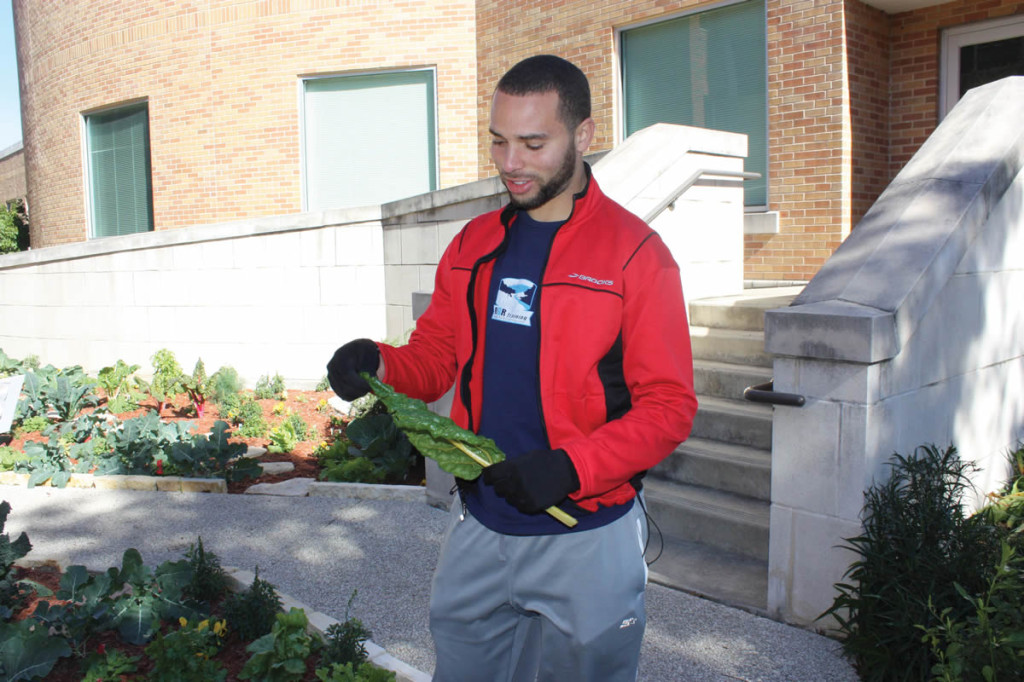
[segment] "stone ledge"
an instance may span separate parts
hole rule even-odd
[[[313,482],[309,488],[308,496],[344,497],[348,498],[421,502],[426,500],[426,488],[420,486],[376,484],[337,482]]]
[[[114,475],[98,476],[90,474],[72,474],[67,486],[68,488],[110,490],[130,490],[176,492],[221,493],[227,493],[227,484],[223,479],[211,478],[186,478],[174,476],[166,476]],[[0,472],[0,485],[26,486],[30,475],[25,473],[9,472]],[[36,487],[52,487],[48,481]]]

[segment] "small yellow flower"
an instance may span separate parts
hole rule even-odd
[[[209,621],[208,620],[204,620],[200,622],[196,628],[196,632],[201,632],[206,629],[209,625]]]
[[[227,629],[225,621],[216,621],[213,627],[213,630],[216,635],[221,637],[225,635]]]
[[[186,618],[180,616],[179,621],[179,626],[183,628],[187,626],[188,622]]]

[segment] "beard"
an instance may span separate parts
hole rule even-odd
[[[520,210],[529,211],[542,206],[563,192],[569,185],[574,175],[576,164],[576,150],[574,146],[569,144],[561,165],[553,176],[546,182],[538,182],[538,191],[533,197],[517,197],[509,193],[511,206]]]

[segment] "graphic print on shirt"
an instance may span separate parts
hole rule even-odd
[[[492,319],[499,321],[526,326],[532,326],[532,317],[534,313],[532,307],[537,289],[537,285],[530,280],[513,278],[502,278],[499,284],[492,315]]]

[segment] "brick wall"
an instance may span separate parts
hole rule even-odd
[[[426,66],[436,66],[439,179],[444,188],[477,178],[474,7],[472,0],[386,2],[381,0],[211,0],[201,3],[164,0],[122,0],[100,3],[87,0],[15,0],[13,4],[24,85],[25,143],[34,244],[49,245],[85,240],[87,231],[82,158],[82,114],[123,103],[146,100],[149,108],[155,229],[161,229],[301,211],[299,80],[302,76]]]
[[[0,203],[26,197],[26,184],[24,154],[23,149],[18,147],[18,151],[12,152],[0,157]]]
[[[890,51],[889,41],[890,19],[888,15],[857,0],[848,0],[846,4],[846,26],[850,105],[852,133],[852,213],[851,224],[855,226],[889,183],[894,175],[889,162],[889,87]]]
[[[1024,1],[993,0],[981,2],[969,0],[958,0],[953,2],[895,15],[892,20],[891,126],[892,130],[890,165],[893,176],[906,163],[937,126],[938,110],[940,43],[942,29],[980,21],[1024,13]]]
[[[813,1],[767,0],[767,23],[769,55],[769,193],[771,210],[779,211],[781,235],[749,235],[745,241],[745,277],[756,279],[805,280],[812,276],[849,231],[851,209],[850,186],[850,128],[843,53],[843,0]],[[615,2],[611,0],[570,0],[558,3],[493,0],[481,0],[477,6],[478,31],[480,172],[482,177],[494,172],[486,148],[490,97],[498,78],[519,59],[540,52],[556,53],[577,63],[590,78],[598,133],[591,150],[609,149],[617,138],[617,85],[618,53],[615,30],[648,21],[671,18],[703,4],[692,2],[667,4],[656,1]]]

